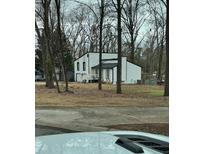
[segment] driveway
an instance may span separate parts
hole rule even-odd
[[[52,108],[36,109],[36,125],[56,127],[70,130],[79,131],[100,131],[111,130],[107,126],[113,125],[130,124],[138,124],[161,123],[169,123],[169,111],[168,107],[150,107],[152,108],[146,107],[147,108],[139,107],[73,107],[71,108],[58,108],[60,109]]]

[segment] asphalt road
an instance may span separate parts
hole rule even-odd
[[[53,127],[66,129],[71,130],[87,132],[88,131],[104,131],[111,130],[107,126],[113,125],[128,124],[139,124],[162,123],[169,123],[169,107],[154,107],[150,108],[146,107],[147,108],[139,107],[75,107],[77,108],[51,109],[36,109],[36,125],[40,125],[49,126]],[[53,133],[53,129],[49,129],[45,131]],[[59,131],[54,129],[54,132],[60,133],[65,131]],[[40,129],[40,132],[44,132],[44,129]]]

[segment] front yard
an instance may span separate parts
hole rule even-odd
[[[81,83],[69,83],[69,89],[73,91],[73,94],[67,93],[57,93],[55,89],[46,89],[45,84],[40,82],[41,83],[36,83],[36,92],[35,99],[36,107],[47,107],[45,106],[53,107],[57,107],[87,106],[132,106],[143,107],[168,106],[168,97],[164,97],[163,94],[164,87],[162,86],[135,85],[122,85],[122,90],[123,94],[115,94],[116,89],[116,85],[108,84],[103,84],[102,89],[104,90],[100,91],[97,89],[99,84],[93,83],[89,83],[85,84]],[[61,83],[61,89],[63,86]]]

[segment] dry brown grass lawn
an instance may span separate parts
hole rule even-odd
[[[167,123],[148,123],[146,124],[125,124],[117,125],[107,126],[108,128],[112,128],[116,129],[125,130],[138,131],[147,132],[151,133],[164,135],[169,136],[169,124]]]
[[[156,86],[134,85],[122,85],[122,90],[123,94],[115,94],[116,89],[115,85],[109,84],[103,84],[102,91],[97,90],[98,85],[93,83],[86,84],[80,83],[69,83],[69,87],[75,94],[65,93],[57,93],[55,89],[49,89],[45,88],[45,85],[41,83],[37,83],[36,86],[36,107],[45,106],[69,106],[67,107],[76,106],[137,106],[141,107],[164,106],[168,106],[168,98],[163,96],[163,86]],[[63,86],[60,87],[63,88]]]

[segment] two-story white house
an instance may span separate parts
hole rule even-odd
[[[91,52],[83,55],[74,61],[74,78],[76,82],[89,82],[98,81],[99,73],[99,53],[92,53]],[[102,53],[102,81],[111,83],[116,84],[117,78],[117,53]],[[138,80],[141,80],[141,67],[128,61],[126,57],[122,57],[122,83],[129,83],[127,84],[137,83]]]

